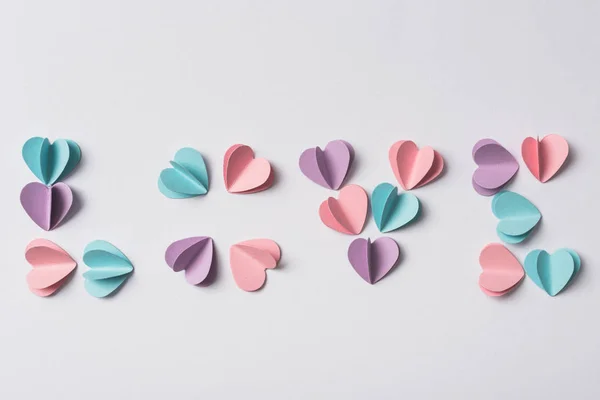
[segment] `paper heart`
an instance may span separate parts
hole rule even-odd
[[[372,195],[371,204],[373,217],[377,226],[380,231],[386,233],[397,229],[413,221],[419,215],[420,204],[418,198],[411,193],[405,192],[398,195],[398,188],[388,183],[382,183],[375,188]]]
[[[77,143],[71,140],[59,139],[52,143],[46,138],[34,137],[28,140],[24,145],[22,151],[22,155],[25,162],[34,175],[45,185],[51,185],[64,178],[73,171],[79,162],[81,157],[81,151]]]
[[[353,150],[350,144],[342,140],[336,140],[328,143],[323,151],[320,147],[311,148],[304,151],[301,155],[299,161],[299,167],[304,175],[314,182],[326,188],[337,190],[341,187],[348,173],[353,157]]]
[[[203,283],[210,273],[213,261],[213,240],[209,237],[203,236],[201,237],[192,237],[180,240],[173,243],[167,248],[165,255],[166,262],[173,271],[177,272],[185,270],[185,277],[188,282],[193,285],[197,285]]]
[[[71,189],[65,183],[58,183],[52,186],[48,187],[41,183],[33,182],[26,185],[22,190],[20,195],[20,199],[22,206],[31,219],[44,230],[48,231],[56,228],[67,215],[73,203],[73,195]]]
[[[229,148],[225,154],[223,172],[226,189],[231,193],[238,193],[249,194],[254,193],[268,189],[273,183],[274,179],[273,172],[270,164],[265,158],[254,158],[254,152],[249,146],[237,144]]]
[[[249,292],[258,290],[263,286],[266,280],[266,269],[272,269],[276,267],[280,259],[281,255],[280,248],[274,241],[267,239],[254,239],[233,245],[230,249],[230,265],[234,279],[238,287],[243,290]]]
[[[178,199],[194,197],[207,194],[209,187],[209,179],[207,169],[202,155],[194,149],[190,148],[182,148],[176,153],[173,161],[171,161],[172,168],[164,169],[161,173],[158,182],[159,190],[168,198]]]
[[[500,220],[497,226],[497,232],[502,241],[513,244],[519,243],[527,238],[541,219],[541,214],[537,208],[528,200],[524,197],[516,193],[508,191],[503,191],[495,195],[492,201],[492,211],[496,217]]]
[[[331,197],[321,203],[319,210],[319,214],[322,221],[325,225],[339,232],[351,235],[359,234],[362,230],[365,224],[368,206],[368,197],[363,188],[357,185],[347,185],[339,193],[339,200]]]
[[[522,156],[525,163],[532,174],[540,181],[544,183],[551,179],[560,169],[568,157],[569,151],[569,146],[567,141],[559,135],[555,134],[545,136],[542,140],[538,138],[527,137],[522,144]]]
[[[479,262],[482,269],[479,279],[479,286],[484,293],[490,296],[501,296],[511,291],[524,278],[524,271],[518,259],[503,245],[498,243],[493,243],[488,245],[480,252]]]
[[[405,190],[411,190],[426,185],[438,177],[443,170],[444,164],[442,156],[432,148],[428,146],[419,150],[414,141],[399,141],[392,145],[389,151],[389,160],[396,179]]]
[[[368,239],[357,238],[350,245],[348,249],[348,258],[352,266],[361,278],[372,285],[385,277],[396,264],[399,258],[400,252],[398,245],[392,238],[386,237],[381,237],[372,242]]]
[[[133,271],[133,266],[129,259],[118,249],[113,245],[108,242],[101,240],[97,240],[88,244],[84,250],[83,261],[90,269],[83,274],[85,281],[85,289],[92,296],[100,298],[105,297],[115,292],[127,279]]]
[[[527,274],[534,282],[539,287],[545,291],[551,296],[556,296],[572,281],[579,271],[581,267],[581,260],[578,254],[574,250],[564,248],[556,251],[551,255],[547,252],[543,250],[533,250],[526,256],[524,264],[525,270]]]
[[[70,256],[67,252],[49,240],[43,239],[35,239],[27,245],[24,256],[33,269],[27,275],[26,279],[31,292],[39,296],[44,297],[52,295],[66,283],[68,276],[76,269],[77,263]]]
[[[472,178],[473,186],[478,193],[485,196],[490,196],[495,194],[512,179],[519,169],[519,164],[512,154],[497,142],[491,139],[482,139],[475,144],[472,152],[473,158],[478,167],[474,173]]]

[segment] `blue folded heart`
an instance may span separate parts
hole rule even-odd
[[[172,168],[164,169],[161,173],[158,182],[159,189],[166,197],[176,199],[189,198],[207,194],[209,187],[209,180],[206,165],[202,156],[199,152],[191,148],[182,148],[176,153],[173,161],[171,161]]]
[[[63,139],[59,139],[52,143],[46,138],[34,137],[27,140],[22,149],[22,155],[25,162],[34,175],[43,183],[48,186],[63,179],[74,170],[81,158],[81,151],[77,143],[71,140]]]
[[[371,200],[373,217],[378,228],[382,232],[391,232],[411,222],[419,215],[420,205],[418,198],[411,193],[405,192],[398,195],[398,188],[388,183],[381,183],[374,189]]]
[[[133,266],[129,259],[118,249],[113,245],[108,242],[101,240],[97,240],[88,244],[84,250],[83,261],[90,269],[83,274],[85,281],[85,289],[92,296],[100,298],[105,297],[116,291],[127,279],[133,271]]]
[[[520,243],[528,237],[539,222],[541,218],[541,214],[537,208],[528,200],[524,197],[516,193],[508,191],[502,191],[495,195],[492,201],[492,211],[496,217],[500,220],[497,226],[497,233],[502,241],[513,244]]]
[[[551,255],[547,252],[543,250],[533,250],[525,257],[524,268],[529,278],[539,287],[545,291],[551,296],[555,296],[561,292],[573,279],[577,274],[581,267],[581,260],[578,254],[570,249],[564,248],[556,251]]]

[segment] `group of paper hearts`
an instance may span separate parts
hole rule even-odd
[[[25,277],[30,291],[39,296],[45,297],[53,294],[59,290],[69,279],[77,265],[73,258],[63,249],[51,241],[44,239],[35,239],[26,246],[25,257],[33,269]],[[83,274],[85,281],[85,289],[90,295],[100,298],[113,294],[121,287],[133,272],[133,266],[129,259],[118,249],[107,241],[97,240],[88,244],[84,250],[83,261],[90,269]]]
[[[502,189],[519,169],[518,162],[508,151],[492,139],[482,139],[473,147],[473,158],[479,167],[473,174],[472,183],[478,193],[487,196],[493,195],[492,204],[492,212],[499,220],[496,230],[499,237],[505,244],[520,244],[532,234],[542,217],[538,208],[522,195]],[[581,260],[577,253],[570,249],[560,249],[551,255],[543,250],[533,250],[527,255],[524,265],[525,271],[516,257],[503,244],[493,243],[486,246],[482,251],[479,259],[482,270],[479,280],[479,286],[484,293],[490,296],[501,296],[513,290],[522,280],[526,273],[535,284],[551,296],[555,296],[568,286],[581,268]],[[535,177],[544,183],[554,176],[564,163],[568,155],[568,142],[558,135],[549,135],[540,140],[526,138],[522,145],[522,154],[526,164]]]
[[[254,151],[247,145],[237,144],[232,146],[226,151],[223,163],[223,174],[226,190],[231,193],[249,194],[263,191],[271,187],[274,181],[274,174],[270,162],[263,158],[255,158]],[[204,159],[200,152],[192,148],[183,148],[176,152],[174,159],[170,163],[172,167],[163,170],[160,174],[158,182],[159,189],[167,198],[178,199],[190,198],[207,194],[209,190],[209,176]]]
[[[281,258],[281,252],[279,246],[271,239],[253,239],[235,244],[230,247],[229,259],[232,275],[237,286],[244,291],[251,292],[261,289],[266,281],[266,270],[276,268]],[[212,283],[211,274],[214,270],[214,249],[213,238],[206,236],[184,238],[173,243],[166,249],[165,260],[168,266],[175,272],[185,271],[185,280],[192,285],[208,285]]]
[[[491,196],[502,190],[505,186],[515,175],[519,169],[519,164],[515,157],[505,148],[493,139],[482,139],[474,145],[472,152],[473,159],[478,166],[473,174],[472,181],[473,186],[477,193],[486,196]],[[544,137],[543,139],[528,137],[522,142],[521,151],[524,162],[536,179],[543,183],[554,177],[564,164],[569,154],[569,146],[567,141],[562,137],[556,134],[552,134]]]
[[[321,203],[319,209],[319,216],[324,225],[340,233],[351,235],[357,235],[361,233],[366,222],[369,205],[369,196],[361,186],[353,184],[343,186],[348,175],[354,158],[354,149],[347,141],[335,140],[328,143],[324,149],[316,147],[305,150],[300,156],[299,165],[301,172],[312,181],[328,189],[339,190],[338,198],[330,197]],[[443,172],[444,162],[442,156],[431,147],[418,148],[414,141],[402,140],[391,145],[388,156],[392,170],[400,186],[407,191],[421,187],[435,180]],[[408,192],[399,193],[397,187],[388,183],[380,183],[373,191],[371,198],[371,211],[377,227],[381,233],[392,232],[414,221],[419,216],[420,202],[416,196]],[[381,237],[372,242],[368,239],[359,238],[350,243],[348,250],[348,258],[355,271],[367,282],[373,284],[383,278],[399,262],[400,250],[395,240],[389,237]]]
[[[20,201],[27,214],[38,226],[47,231],[54,229],[65,219],[73,204],[74,197],[71,188],[60,181],[67,177],[77,166],[81,158],[81,149],[73,140],[59,139],[51,144],[47,138],[33,137],[26,142],[22,149],[22,155],[25,162],[31,171],[40,181],[28,183],[22,190],[20,196]]]
[[[575,251],[566,248],[560,249],[551,254],[543,250],[534,250],[528,253],[523,266],[515,256],[503,245],[499,243],[494,243],[486,245],[480,255],[479,260],[482,270],[479,280],[480,289],[489,296],[501,296],[513,290],[523,279],[525,274],[540,288],[551,296],[555,296],[571,283],[581,268],[581,259]]]
[[[77,265],[73,258],[63,249],[51,241],[44,239],[35,239],[26,247],[25,257],[33,269],[25,277],[30,291],[39,296],[45,297],[54,294],[68,281]],[[133,272],[133,266],[130,260],[115,246],[103,240],[96,240],[87,245],[83,255],[83,261],[90,269],[83,274],[86,290],[90,295],[100,298],[108,296],[116,292]],[[282,255],[279,247],[274,241],[267,239],[254,239],[235,244],[230,249],[230,266],[235,281],[239,288],[246,291],[255,291],[261,288],[266,280],[266,270],[276,268]],[[165,261],[174,272],[185,271],[186,280],[192,285],[209,284],[214,262],[212,237],[191,237],[174,242],[165,251]]]

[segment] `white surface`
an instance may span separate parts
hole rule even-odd
[[[0,214],[3,260],[0,275],[0,398],[7,399],[492,399],[595,399],[599,398],[600,347],[598,254],[598,141],[600,86],[600,3],[592,1],[452,1],[277,2],[257,1],[18,1],[3,1],[0,7],[0,112],[2,191]],[[352,142],[358,155],[350,181],[372,189],[378,182],[394,181],[386,153],[393,141],[407,138],[440,150],[448,165],[444,178],[416,192],[425,207],[425,217],[413,227],[392,234],[405,254],[401,266],[374,288],[362,281],[347,264],[346,249],[352,239],[323,227],[316,213],[320,202],[332,193],[303,178],[296,165],[301,150],[339,137]],[[554,300],[528,280],[512,295],[500,300],[485,297],[477,286],[479,250],[497,239],[489,199],[477,196],[471,187],[471,147],[480,137],[495,137],[517,155],[524,136],[560,132],[572,144],[572,162],[558,178],[542,186],[523,166],[511,188],[531,199],[543,211],[543,226],[527,244],[510,247],[522,259],[530,249],[570,246],[581,254],[585,265],[575,284]],[[73,138],[83,147],[83,165],[66,181],[82,198],[83,208],[60,229],[45,234],[30,221],[18,203],[20,188],[34,179],[19,156],[22,143],[32,135]],[[54,298],[40,299],[28,292],[24,279],[29,268],[22,254],[27,243],[35,237],[47,237],[65,248],[81,263],[74,279]],[[81,252],[89,241],[102,238],[113,242],[135,262],[135,275],[115,298],[98,301],[83,290]],[[266,290],[251,295],[236,288],[228,267],[228,247],[236,241],[258,237],[275,238],[283,250],[282,268],[269,272]],[[213,235],[219,254],[219,279],[211,288],[193,288],[166,267],[162,254],[171,241],[191,235]],[[277,186],[261,194],[243,196],[226,194],[221,175],[222,156],[229,145],[240,142],[249,144],[278,169]],[[157,190],[156,179],[178,148],[185,146],[199,148],[208,160],[212,181],[209,196],[189,201],[166,200]],[[363,236],[379,236],[370,219]]]

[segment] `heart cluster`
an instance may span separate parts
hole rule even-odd
[[[271,187],[274,181],[273,170],[268,160],[261,158],[255,158],[254,151],[247,145],[237,144],[232,146],[226,151],[223,162],[223,174],[226,190],[231,193],[249,194],[263,191]],[[207,194],[209,190],[209,177],[207,167],[203,157],[197,150],[190,148],[182,148],[175,155],[170,168],[165,169],[160,173],[158,181],[158,188],[166,197],[174,199],[181,199],[201,196]]]
[[[519,168],[517,160],[499,143],[491,139],[482,139],[476,143],[473,149],[473,158],[478,167],[472,178],[472,185],[478,193],[487,196],[494,195],[492,202],[492,212],[499,220],[496,230],[500,239],[506,244],[518,244],[523,242],[534,232],[540,221],[542,216],[538,208],[522,195],[501,189],[513,178]],[[502,296],[516,288],[526,274],[539,287],[552,296],[558,295],[573,279],[581,267],[581,261],[577,253],[569,249],[560,249],[551,255],[543,250],[534,250],[527,255],[524,265],[525,271],[516,257],[502,244],[495,243],[485,246],[480,255],[480,263],[482,270],[479,281],[479,286],[484,293],[490,296]],[[546,182],[556,174],[564,163],[568,155],[568,142],[558,135],[548,135],[543,140],[526,138],[522,144],[522,156],[528,168],[539,181]]]
[[[234,244],[230,249],[230,265],[233,277],[238,287],[245,291],[251,292],[262,288],[266,281],[266,270],[275,268],[280,260],[281,254],[279,246],[273,241],[269,239],[254,239]],[[205,236],[181,239],[171,244],[165,252],[165,260],[168,266],[175,272],[185,271],[185,278],[191,285],[209,284],[214,262],[214,250],[213,239]]]
[[[253,149],[247,145],[237,144],[230,147],[225,153],[223,163],[223,177],[226,190],[231,193],[250,194],[266,190],[274,184],[274,173],[270,163],[266,159],[256,158]],[[176,153],[170,168],[163,170],[159,176],[158,185],[159,189],[166,197],[176,199],[190,198],[207,194],[209,190],[209,176],[204,158],[197,150],[190,148],[183,148]],[[246,291],[255,291],[261,288],[266,280],[266,269],[275,268],[280,258],[279,246],[270,239],[257,239],[233,245],[230,250],[230,262],[233,275],[238,287]],[[209,285],[212,281],[211,277],[214,270],[214,243],[212,238],[207,236],[200,236],[181,239],[168,246],[165,253],[165,262],[175,272],[185,271],[186,281],[193,285]]]
[[[324,150],[319,147],[307,149],[300,155],[299,166],[302,173],[312,181],[326,188],[340,191],[337,198],[329,197],[320,204],[318,214],[324,225],[338,232],[349,235],[357,235],[362,232],[366,223],[369,206],[369,196],[361,186],[354,184],[343,185],[349,174],[355,151],[347,141],[335,140],[327,144]],[[401,187],[408,191],[425,185],[436,179],[443,170],[444,162],[442,156],[430,147],[419,149],[413,141],[400,141],[393,144],[389,151],[389,159],[392,171]],[[373,191],[371,198],[371,209],[374,221],[380,232],[387,233],[394,231],[414,221],[419,216],[420,202],[416,196],[408,192],[399,193],[397,187],[387,183],[381,183]],[[368,239],[357,239],[351,242],[348,251],[348,259],[358,275],[370,284],[374,284],[385,276],[397,263],[400,253],[398,245],[392,238],[382,237],[372,242]]]
[[[32,267],[26,278],[30,291],[38,296],[47,297],[57,292],[69,279],[77,264],[67,252],[51,241],[44,239],[35,239],[27,245],[24,256]],[[84,251],[83,260],[91,268],[84,273],[86,291],[94,297],[105,297],[113,293],[122,286],[133,271],[133,266],[127,257],[113,245],[105,241],[97,240],[87,245]]]
[[[492,196],[499,192],[509,183],[519,170],[519,165],[515,157],[505,148],[495,140],[487,138],[478,141],[474,146],[472,152],[473,159],[478,167],[474,172],[472,178],[472,184],[476,192],[484,196]],[[522,143],[521,149],[522,157],[527,167],[537,180],[544,183],[556,175],[568,157],[569,151],[569,146],[567,141],[559,135],[551,134],[542,139],[527,137]]]
[[[73,204],[74,199],[71,187],[59,181],[68,176],[78,164],[81,158],[81,150],[73,140],[59,139],[52,143],[46,138],[35,137],[28,140],[24,145],[22,151],[23,159],[31,171],[41,182],[29,182],[22,190],[20,196],[20,202],[28,215],[38,226],[47,231],[54,229],[62,222],[69,212]]]

